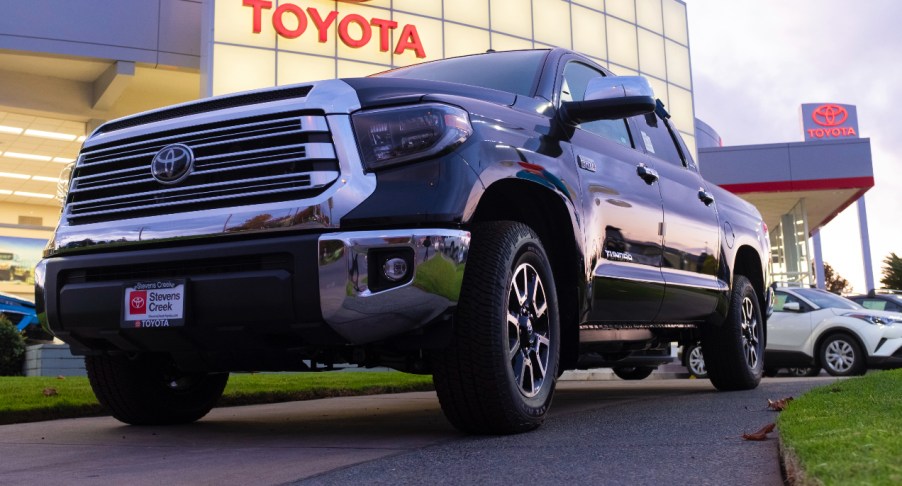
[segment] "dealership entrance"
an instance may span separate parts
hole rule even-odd
[[[785,285],[825,287],[819,230],[853,203],[858,204],[863,265],[866,270],[867,290],[874,289],[874,279],[870,270],[871,266],[864,195],[874,184],[870,139],[858,137],[858,126],[855,106],[829,103],[802,105],[804,142],[735,146],[721,146],[715,130],[698,120],[699,164],[706,179],[738,195],[758,208],[770,230],[771,266],[774,281]],[[809,245],[809,237],[813,243],[813,250]]]

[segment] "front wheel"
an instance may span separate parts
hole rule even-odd
[[[865,357],[860,347],[855,339],[848,335],[844,334],[836,334],[829,337],[822,343],[820,351],[820,363],[827,372],[833,376],[847,376],[860,375],[865,373],[866,369]]]
[[[433,379],[443,412],[454,426],[465,432],[481,434],[508,434],[528,431],[540,426],[551,403],[558,373],[559,321],[555,286],[550,265],[541,241],[529,227],[515,222],[493,222],[478,224],[472,231],[472,241],[455,318],[452,346],[433,355]]]
[[[637,380],[642,380],[648,377],[657,368],[648,366],[634,366],[632,367],[616,367],[612,368],[613,373],[621,379],[630,381]]]
[[[764,334],[764,321],[757,296],[754,288],[744,275],[735,275],[727,319],[720,326],[707,326],[703,329],[702,343],[707,371],[712,384],[720,391],[755,389],[761,380],[763,368]]]
[[[164,425],[188,423],[198,420],[210,411],[222,394],[228,379],[228,373],[185,373],[177,369],[167,357],[140,355],[136,357],[98,355],[85,357],[85,363],[90,384],[99,402],[107,408],[117,420],[133,425]]]

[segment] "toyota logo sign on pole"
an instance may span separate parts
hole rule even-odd
[[[857,113],[855,105],[848,105],[832,103],[811,103],[802,105],[802,118],[804,141],[810,141],[859,138],[858,129]]]

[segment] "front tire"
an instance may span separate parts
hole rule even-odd
[[[712,384],[719,390],[723,391],[755,389],[761,380],[763,368],[764,336],[764,321],[755,289],[744,275],[735,275],[729,311],[726,319],[720,326],[706,326],[703,330],[702,343],[707,371]]]
[[[634,366],[632,367],[616,367],[612,368],[613,373],[620,378],[624,380],[633,381],[642,380],[648,377],[657,368],[648,366]]]
[[[90,384],[100,403],[108,409],[116,419],[131,425],[164,425],[190,423],[200,419],[211,410],[221,396],[228,379],[228,373],[181,373],[167,357],[140,355],[134,358],[123,356],[98,355],[85,357],[85,363]]]
[[[847,334],[834,334],[826,339],[821,345],[820,352],[820,363],[825,370],[832,376],[850,376],[861,375],[866,372],[865,356],[856,340]]]
[[[559,321],[555,286],[550,265],[541,241],[529,227],[515,222],[493,222],[477,224],[472,233],[472,241],[455,318],[452,346],[434,355],[433,379],[443,412],[453,425],[464,432],[480,434],[508,434],[525,432],[540,426],[551,403],[558,373]]]

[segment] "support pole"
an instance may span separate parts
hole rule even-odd
[[[857,202],[863,262],[865,274],[865,281],[867,293],[875,289],[873,270],[871,257],[869,236],[867,220],[867,213],[864,194]]]
[[[816,229],[812,236],[814,251],[814,259],[816,278],[817,289],[826,290],[825,272],[824,267],[820,234],[820,230]]]

